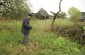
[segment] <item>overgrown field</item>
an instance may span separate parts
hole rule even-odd
[[[83,46],[79,44],[78,43],[73,41],[69,39],[59,35],[56,33],[55,33],[48,31],[50,27],[52,19],[49,19],[45,20],[32,20],[31,19],[30,24],[32,27],[32,31],[31,29],[28,39],[29,37],[29,44],[28,46],[24,46],[22,43],[23,39],[23,34],[21,32],[21,26],[22,22],[21,21],[13,22],[0,22],[0,55],[85,55],[85,48],[84,44]],[[73,23],[71,21],[62,19],[63,20],[59,19],[54,23],[58,23],[60,25],[72,25]]]

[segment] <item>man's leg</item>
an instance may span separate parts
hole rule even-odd
[[[24,35],[24,40],[23,41],[24,45],[27,45],[28,43],[28,35]]]

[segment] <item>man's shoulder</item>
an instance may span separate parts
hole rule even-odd
[[[23,21],[28,21],[28,18],[23,18]]]
[[[23,18],[23,20],[28,20],[28,18]]]

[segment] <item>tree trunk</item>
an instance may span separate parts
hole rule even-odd
[[[55,13],[51,11],[52,15],[53,13],[54,15],[52,22],[51,29],[53,32],[54,28],[54,23],[56,18],[61,10],[61,4],[62,0],[60,0],[59,5],[59,11],[56,13]]]

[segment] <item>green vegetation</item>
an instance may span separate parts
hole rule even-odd
[[[24,17],[31,11],[29,6],[30,4],[31,3],[26,4],[28,3],[26,2],[30,0],[0,0],[0,4],[2,1],[2,4],[0,6],[0,17],[3,19],[7,19],[5,20],[10,19],[14,19],[18,20]],[[29,5],[28,6],[28,4],[29,4]]]
[[[69,9],[68,13],[71,19],[71,21],[76,22],[78,22],[80,19],[82,15],[79,9],[75,8],[76,7],[73,7],[69,8]]]
[[[21,30],[20,31],[21,27],[21,23],[22,25],[21,21],[13,22],[0,22],[0,55],[84,55],[85,53],[85,46],[83,46],[79,44],[78,43],[71,40],[72,39],[66,38],[61,36],[56,33],[55,33],[48,31],[50,27],[52,19],[48,19],[46,20],[31,20],[31,21],[30,25],[31,24],[33,28],[30,33],[29,38],[29,45],[27,46],[23,46],[22,42],[23,40],[23,34],[20,32]],[[68,20],[64,19],[60,19],[56,20],[55,24],[58,23],[58,25],[72,25],[73,23],[67,19]]]

